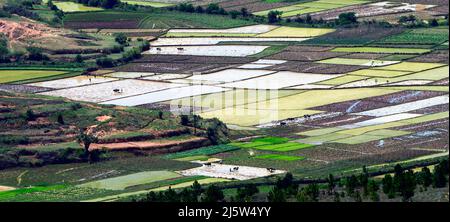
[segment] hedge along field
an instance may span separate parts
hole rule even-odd
[[[400,54],[420,54],[429,52],[432,50],[426,49],[406,48],[397,48],[377,47],[338,47],[330,51],[335,52],[341,52],[362,53],[381,53]]]
[[[49,70],[0,70],[0,83],[10,83],[20,81],[35,79],[38,79],[48,77],[52,77],[68,73],[68,72],[63,71]]]
[[[83,5],[78,3],[72,2],[58,2],[56,1],[52,3],[59,9],[64,12],[78,12],[97,11],[101,11],[104,9],[96,7],[91,7]]]

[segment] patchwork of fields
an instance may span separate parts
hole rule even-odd
[[[54,1],[55,6],[68,14],[64,19],[66,28],[82,29],[90,33],[126,33],[133,37],[151,37],[150,48],[140,57],[119,66],[92,71],[82,68],[34,67],[0,66],[0,125],[7,129],[19,123],[27,126],[19,130],[0,131],[0,136],[10,136],[11,140],[1,140],[0,145],[11,150],[58,152],[65,148],[81,151],[83,145],[76,141],[77,129],[74,124],[82,124],[87,130],[98,126],[100,139],[91,145],[90,151],[109,151],[114,158],[94,164],[76,162],[68,164],[42,165],[38,168],[18,167],[0,171],[0,201],[106,201],[129,200],[152,191],[188,188],[197,180],[201,185],[236,183],[242,180],[268,181],[274,176],[289,172],[301,178],[324,178],[330,174],[389,163],[431,160],[448,155],[449,92],[448,27],[430,28],[382,28],[378,27],[328,28],[296,27],[260,24],[244,19],[226,19],[221,15],[198,14],[198,18],[173,11],[149,13],[117,11],[85,6],[71,2]],[[310,14],[314,18],[334,19],[340,12],[355,11],[360,19],[389,14],[431,10],[434,5],[377,3],[364,0],[317,0],[297,2],[242,0],[236,1],[219,1],[219,5],[227,9],[239,9],[245,5],[252,14],[264,16],[271,10],[283,11],[282,18]],[[230,144],[212,145],[208,126],[195,126],[197,118],[183,119],[183,114],[193,114],[205,119],[218,119],[229,127]],[[175,5],[179,0],[160,2],[137,0],[124,3],[162,8]],[[39,156],[29,154],[25,159]],[[13,112],[19,108],[23,113]]]

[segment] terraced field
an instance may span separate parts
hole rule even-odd
[[[262,1],[251,0],[219,1],[219,5],[230,11],[248,7],[249,12],[263,17],[218,15],[205,13],[189,13],[165,9],[179,2],[137,1],[122,1],[132,5],[152,6],[123,11],[119,6],[112,10],[91,7],[69,2],[54,2],[64,13],[64,29],[83,29],[78,39],[107,36],[112,43],[117,33],[124,33],[133,40],[123,44],[124,51],[118,54],[108,54],[108,58],[118,57],[113,65],[102,68],[97,54],[84,55],[84,63],[30,62],[22,66],[12,62],[0,66],[0,201],[129,201],[152,192],[189,188],[197,181],[205,187],[210,184],[227,185],[256,182],[263,183],[274,182],[278,176],[290,171],[296,178],[323,179],[330,174],[346,175],[365,166],[373,170],[395,163],[421,165],[448,157],[449,93],[448,26],[412,28],[398,24],[391,27],[364,23],[348,27],[320,24],[298,24],[294,19],[273,24],[266,23],[265,17],[270,10],[281,10],[283,18],[309,14],[314,18],[333,19],[341,12],[356,11],[360,20],[388,14],[398,16],[414,12],[431,13],[433,7],[428,5],[398,4],[362,0]],[[138,37],[140,42],[149,41],[150,49],[127,61],[119,58],[135,45]],[[85,148],[83,133],[96,136]],[[205,6],[210,1],[200,1],[193,4]],[[52,58],[61,54],[44,51]]]

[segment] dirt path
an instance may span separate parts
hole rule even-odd
[[[101,149],[105,148],[109,150],[116,150],[137,149],[156,149],[165,148],[169,147],[182,145],[188,143],[195,142],[199,142],[206,141],[207,139],[203,137],[195,137],[188,139],[184,140],[164,141],[149,141],[131,142],[117,143],[97,144],[93,144],[90,146],[90,150]]]
[[[5,191],[14,190],[15,188],[14,187],[4,186],[0,186],[0,192]]]

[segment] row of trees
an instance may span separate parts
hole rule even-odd
[[[449,164],[448,160],[443,160],[436,165],[432,173],[428,167],[423,167],[421,171],[416,173],[412,170],[404,170],[400,165],[396,165],[394,171],[394,177],[387,173],[380,184],[377,180],[372,179],[364,166],[360,175],[353,175],[336,180],[331,173],[327,179],[327,183],[326,188],[322,189],[318,184],[313,183],[301,188],[294,182],[292,174],[287,173],[284,178],[277,180],[276,184],[266,197],[269,202],[284,202],[293,197],[294,197],[300,202],[313,202],[318,201],[321,193],[325,193],[334,196],[334,201],[339,202],[342,198],[347,196],[352,198],[358,202],[368,199],[372,201],[380,201],[380,196],[379,192],[381,184],[383,193],[390,199],[400,196],[403,201],[410,201],[420,184],[420,190],[425,190],[429,187],[440,188],[447,186],[449,171]],[[341,187],[340,191],[336,188]]]
[[[197,180],[195,180],[193,184],[189,187],[185,188],[179,192],[177,192],[170,187],[166,191],[158,192],[154,192],[152,191],[147,194],[146,197],[139,199],[133,199],[133,201],[138,202],[219,202],[223,201],[225,197],[222,191],[217,186],[213,185],[210,186],[205,189],[204,190]]]
[[[75,2],[89,6],[94,7],[101,7],[106,9],[110,9],[115,7],[121,4],[120,0],[75,0]]]

